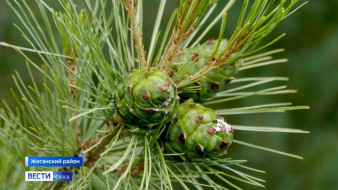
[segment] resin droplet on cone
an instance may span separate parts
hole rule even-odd
[[[233,130],[231,126],[226,123],[222,117],[218,116],[214,110],[207,108],[200,104],[194,102],[191,98],[177,107],[175,111],[176,115],[167,131],[165,144],[167,152],[174,153],[185,153],[185,156],[189,159],[194,158],[225,156],[229,147],[232,143],[233,137]]]
[[[150,68],[148,69],[142,69],[133,71],[124,82],[119,85],[116,95],[116,106],[121,117],[124,123],[144,128],[152,128],[161,124],[165,124],[172,118],[174,109],[178,103],[177,95],[177,91],[174,83],[166,73],[158,69]]]

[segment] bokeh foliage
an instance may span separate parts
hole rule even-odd
[[[312,134],[302,135],[254,133],[242,133],[241,139],[247,138],[249,142],[254,142],[290,152],[299,154],[304,157],[304,161],[284,157],[266,152],[240,147],[235,145],[230,152],[234,159],[245,157],[250,160],[249,165],[269,172],[260,176],[267,180],[266,189],[335,189],[338,185],[336,178],[338,154],[336,144],[338,137],[338,76],[337,71],[338,63],[338,13],[336,9],[338,2],[331,0],[311,1],[300,11],[288,18],[288,22],[282,22],[272,36],[277,36],[282,31],[287,33],[287,37],[277,43],[270,49],[284,47],[288,53],[283,53],[279,56],[289,58],[289,62],[268,67],[254,69],[249,72],[243,72],[243,75],[265,76],[267,73],[273,75],[287,76],[291,79],[287,86],[298,89],[298,94],[279,96],[277,102],[293,102],[300,105],[309,104],[312,110],[288,112],[283,114],[259,114],[237,117],[225,118],[228,120],[245,125],[249,123],[253,125],[280,126],[310,130]],[[26,74],[24,59],[11,49],[0,47],[0,98],[12,103],[9,89],[15,87],[11,77],[15,69],[19,71],[24,80],[28,80],[30,75]],[[25,45],[24,39],[19,37],[19,32],[14,28],[13,23],[19,23],[16,16],[7,6],[5,1],[0,1],[0,41],[5,41],[12,44]],[[144,38],[146,50],[150,42],[152,28],[156,15],[155,9],[158,5],[157,0],[145,0],[144,21]],[[236,23],[236,18],[230,15],[238,15],[240,5],[229,12],[228,21],[230,26]],[[251,104],[260,104],[261,100],[277,97],[263,96],[246,100]],[[169,14],[177,5],[172,1],[172,5],[167,7],[165,19],[169,19]],[[209,34],[208,38],[217,37],[219,31],[217,27]],[[238,101],[231,104],[246,105],[248,102]],[[229,32],[224,35],[229,37]],[[228,28],[228,32],[233,31]]]

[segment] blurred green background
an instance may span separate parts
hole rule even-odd
[[[261,68],[241,73],[239,77],[244,76],[287,76],[291,79],[287,84],[290,88],[299,90],[298,94],[268,97],[259,97],[228,103],[224,107],[234,107],[254,105],[275,102],[292,102],[296,105],[309,105],[312,109],[288,112],[284,114],[266,114],[244,115],[225,118],[231,123],[244,125],[273,126],[296,128],[311,131],[311,133],[306,135],[242,132],[237,133],[237,138],[250,142],[303,156],[305,160],[297,160],[270,153],[235,145],[231,148],[230,157],[249,160],[248,165],[268,172],[259,176],[267,180],[266,189],[328,190],[338,189],[338,47],[338,0],[324,0],[318,1],[310,0],[308,4],[282,22],[270,37],[274,37],[285,32],[287,36],[269,49],[284,47],[287,51],[276,56],[281,58],[288,57],[290,62]],[[0,98],[5,100],[12,106],[16,106],[9,90],[15,86],[11,76],[17,69],[25,81],[30,79],[26,73],[25,60],[11,49],[0,47]],[[14,26],[13,23],[21,24],[16,16],[3,0],[0,0],[0,41],[23,46],[28,46]],[[144,39],[146,47],[149,43],[158,4],[158,0],[145,0],[144,7]],[[237,20],[241,0],[235,6],[228,14],[228,24],[226,38],[230,35],[234,24]],[[169,1],[163,19],[168,20],[171,12],[177,5],[177,1]],[[217,26],[206,39],[219,36]],[[221,0],[220,5],[224,4],[228,1]],[[248,189],[255,189],[249,185]],[[215,12],[220,11],[221,6]]]

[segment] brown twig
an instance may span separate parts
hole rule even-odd
[[[143,161],[141,161],[131,169],[130,174],[132,176],[136,176],[140,174],[144,169],[145,162]],[[128,163],[126,164],[118,170],[115,172],[118,174],[123,174],[126,170],[128,167]]]
[[[146,53],[144,49],[144,46],[142,42],[142,34],[140,30],[140,26],[136,18],[137,13],[138,9],[137,8],[137,4],[135,4],[134,0],[124,0],[123,3],[126,10],[130,19],[132,28],[133,35],[134,41],[135,39],[136,46],[135,46],[139,56],[140,60],[138,60],[141,64],[143,68],[146,68],[147,66],[146,57]]]
[[[83,148],[85,150],[93,146],[99,142],[102,138],[102,141],[95,147],[86,153],[86,158],[87,160],[85,164],[87,166],[93,166],[95,162],[100,156],[101,153],[105,151],[105,146],[109,144],[110,143],[112,138],[116,135],[116,130],[115,132],[108,133],[110,132],[102,133],[100,133],[95,137],[91,139],[84,143]],[[115,126],[112,122],[108,122],[106,126],[103,130],[107,130],[107,131],[111,129]]]
[[[71,97],[71,103],[74,105],[78,104],[77,103],[77,95],[73,86],[76,85],[76,79],[73,73],[77,72],[76,71],[76,64],[74,60],[75,59],[72,59],[66,58],[67,67],[71,70],[68,72],[69,93]],[[77,118],[74,122],[75,131],[76,133],[77,149],[77,153],[79,153],[82,148],[82,145],[80,133],[80,127],[78,123],[78,119]],[[66,52],[66,55],[72,57],[77,57],[77,55],[75,51],[74,50],[74,55],[72,55],[72,52],[69,46]],[[74,116],[78,114],[75,110],[73,114]]]
[[[190,36],[195,29],[196,25],[198,24],[198,20],[200,16],[204,14],[205,7],[203,11],[200,10],[201,6],[205,6],[205,4],[201,4],[201,2],[198,2],[195,6],[189,19],[187,23],[183,23],[186,21],[186,17],[192,5],[192,0],[184,0],[186,1],[182,4],[185,5],[185,9],[180,9],[180,10],[176,24],[173,30],[172,39],[171,39],[169,47],[166,53],[161,61],[161,68],[168,71],[169,75],[174,74],[170,71],[173,64],[174,57],[179,54],[180,54],[180,49],[182,45]]]
[[[112,133],[107,136],[103,140],[100,144],[92,149],[85,155],[86,161],[83,166],[87,166],[89,167],[93,166],[95,162],[99,157],[101,153],[105,151],[105,146],[110,143],[111,139],[116,135],[116,133]],[[109,132],[105,133],[100,133],[95,137],[85,142],[81,148],[86,149],[87,149],[99,142],[99,140],[109,133]],[[57,182],[53,188],[54,189],[61,189],[63,185],[64,187],[65,182]],[[74,167],[61,167],[57,170],[60,171],[70,171],[74,169]],[[111,123],[107,123],[106,127],[102,130],[108,130],[115,126],[114,125],[114,124],[110,122]],[[77,152],[75,156],[79,156],[79,154],[82,151],[81,149],[80,152]],[[78,172],[77,168],[76,170],[75,168],[74,173],[74,174]],[[98,165],[98,168],[104,168],[100,165]]]

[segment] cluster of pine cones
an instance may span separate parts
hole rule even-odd
[[[163,141],[166,153],[180,154],[182,159],[190,159],[197,158],[214,157],[227,155],[227,151],[233,140],[233,128],[228,124],[212,109],[203,106],[203,102],[211,98],[233,79],[239,69],[239,61],[225,67],[210,71],[199,81],[185,86],[178,89],[175,83],[167,72],[158,68],[149,68],[133,70],[124,82],[119,85],[114,98],[117,112],[122,119],[124,123],[130,127],[136,127],[145,132],[150,132],[156,129],[163,128],[166,134],[158,140]],[[217,57],[226,46],[227,40],[222,40],[219,44],[219,51],[214,52],[216,41],[210,40],[194,48],[188,48],[182,51],[179,55],[175,57],[175,69],[179,70],[187,64],[195,64],[184,74],[188,76],[196,73],[205,66],[212,57]],[[192,88],[198,89],[192,92]]]

